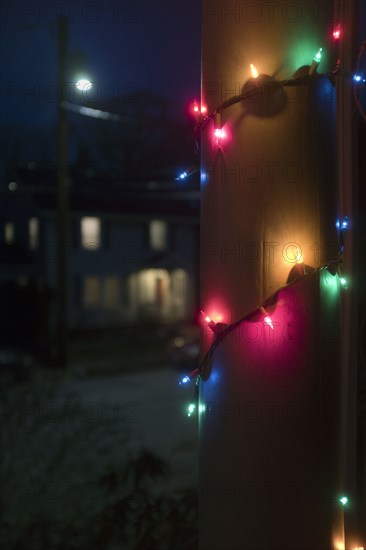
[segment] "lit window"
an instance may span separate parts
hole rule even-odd
[[[83,217],[81,220],[81,244],[83,248],[91,250],[95,250],[100,248],[101,240],[101,223],[99,218],[95,217]]]
[[[38,249],[39,243],[39,222],[38,218],[34,217],[29,220],[29,245],[31,250],[35,250]]]
[[[15,236],[15,227],[13,222],[7,222],[5,225],[5,240],[6,244],[11,244],[14,242]]]
[[[83,303],[85,307],[92,307],[99,306],[101,302],[101,282],[99,278],[94,276],[84,278],[83,299]]]
[[[161,220],[152,220],[150,223],[150,239],[151,247],[155,250],[163,250],[166,248],[167,238],[167,226],[165,222]]]
[[[104,283],[104,303],[105,307],[110,308],[116,308],[119,306],[120,296],[120,291],[119,278],[112,276],[110,277],[106,277]]]

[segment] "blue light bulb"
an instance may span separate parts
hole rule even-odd
[[[186,375],[186,376],[183,377],[179,383],[180,387],[182,385],[184,385],[190,382],[190,377]]]
[[[342,221],[341,225],[341,229],[346,230],[344,229],[348,229],[349,225],[349,223],[348,216],[346,216]]]
[[[340,231],[349,229],[349,220],[348,216],[345,216],[340,222],[339,218],[336,222],[336,228],[342,230]]]

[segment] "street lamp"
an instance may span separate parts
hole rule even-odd
[[[90,90],[92,87],[93,86],[91,81],[86,78],[81,78],[77,80],[75,85],[78,90],[83,92],[86,91]]]
[[[67,363],[67,337],[68,307],[67,262],[68,213],[69,188],[68,159],[68,136],[67,115],[65,107],[66,99],[67,68],[68,56],[68,19],[64,16],[60,16],[58,20],[58,87],[59,91],[58,112],[58,182],[57,205],[58,251],[58,310],[57,323],[58,363],[60,367],[65,367]],[[78,79],[75,84],[78,91],[87,91],[92,87],[92,83],[84,77]]]

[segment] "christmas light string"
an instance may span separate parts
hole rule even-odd
[[[246,90],[242,93],[232,97],[224,101],[209,114],[204,114],[208,111],[206,107],[202,110],[193,108],[197,122],[194,129],[195,152],[198,157],[200,152],[199,143],[200,131],[204,129],[208,122],[213,118],[215,129],[215,137],[221,140],[225,135],[221,122],[221,115],[225,110],[234,105],[243,101],[249,101],[256,98],[261,87],[266,86],[273,88],[277,88],[297,86],[307,84],[310,80],[328,78],[334,84],[334,77],[340,73],[340,63],[337,61],[333,70],[327,73],[319,74],[316,72],[322,57],[323,49],[319,48],[315,55],[309,68],[305,67],[302,69],[306,70],[306,74],[295,76],[301,69],[295,72],[291,78],[279,81],[271,80],[263,82],[261,77],[268,77],[268,75],[261,75],[253,64],[251,64],[251,72],[252,78],[246,83],[253,86],[250,90]],[[197,105],[196,99],[194,105]]]
[[[232,324],[216,323],[210,317],[204,316],[207,324],[214,334],[214,340],[198,368],[183,377],[179,384],[181,386],[188,384],[191,380],[196,379],[194,400],[188,405],[188,417],[197,411],[199,398],[199,383],[206,367],[220,343],[244,321],[249,321],[261,314],[265,323],[274,331],[274,326],[266,308],[276,303],[278,294],[285,289],[297,283],[304,278],[325,269],[338,274],[341,287],[348,288],[348,282],[342,271],[344,247],[344,232],[349,229],[349,220],[346,215],[341,221],[337,219],[336,226],[339,232],[339,250],[336,258],[316,268],[307,268],[304,263],[302,255],[298,254],[296,258],[296,263],[298,274],[294,279],[281,287],[264,301],[261,305]],[[225,137],[225,132],[222,126],[221,113],[235,104],[255,98],[262,83],[261,77],[267,77],[267,75],[261,75],[252,63],[251,70],[252,80],[247,82],[255,84],[257,80],[260,85],[228,99],[223,102],[211,113],[207,115],[207,108],[202,102],[200,107],[198,102],[194,99],[193,111],[196,121],[194,132],[195,152],[199,158],[200,153],[199,142],[200,134],[210,120],[214,120],[214,134],[218,141]],[[304,74],[280,81],[266,81],[265,84],[275,88],[307,84],[310,80],[328,78],[334,85],[336,76],[343,75],[350,76],[340,70],[340,58],[337,58],[333,70],[323,74],[318,74],[317,69],[321,61],[323,49],[319,48],[314,57],[311,64]],[[359,73],[361,58],[366,50],[366,42],[363,42],[358,57],[356,71],[352,78],[355,84],[366,81]],[[342,37],[342,29],[340,23],[334,27],[333,37],[336,43]],[[184,180],[197,170],[186,170],[178,176],[177,180]],[[363,117],[366,118],[356,92],[355,93],[356,103]],[[293,74],[299,73],[301,68]]]
[[[234,105],[243,101],[248,101],[255,98],[257,96],[259,88],[258,86],[253,86],[252,90],[247,90],[241,94],[231,97],[223,102],[211,113],[206,116],[195,126],[194,130],[195,152],[198,157],[200,153],[199,141],[200,133],[211,119],[214,119],[215,127],[215,136],[220,139],[224,138],[225,136],[224,132],[221,126],[221,115],[225,110]],[[315,74],[310,77],[308,74],[303,76],[286,80],[269,82],[265,85],[271,84],[272,88],[278,87],[278,88],[286,86],[296,86],[307,83],[309,79],[322,78],[322,76]]]
[[[202,103],[199,105],[196,99],[193,103],[192,113],[196,121],[194,129],[194,147],[196,156],[199,160],[200,154],[200,134],[210,120],[214,119],[214,126],[215,136],[218,142],[225,138],[225,133],[221,123],[221,115],[225,110],[234,105],[243,101],[248,101],[255,99],[261,87],[268,86],[275,88],[298,86],[306,84],[311,80],[328,78],[334,86],[335,82],[335,78],[339,76],[350,77],[350,73],[341,70],[341,61],[337,56],[333,70],[322,74],[317,73],[317,69],[321,61],[323,53],[323,48],[319,48],[314,57],[311,64],[308,68],[305,66],[295,72],[291,78],[280,81],[270,80],[262,81],[261,77],[268,77],[268,75],[261,75],[253,64],[250,65],[252,78],[246,84],[253,84],[252,90],[246,90],[242,93],[226,100],[217,107],[211,113],[207,114],[207,106]],[[356,71],[352,76],[353,86],[353,94],[356,105],[354,112],[358,109],[363,119],[366,121],[366,114],[362,107],[360,99],[363,91],[366,80],[365,75],[360,71],[361,59],[366,52],[366,42],[363,42],[360,49],[357,60]],[[342,29],[340,24],[336,24],[332,34],[336,45],[342,37]],[[193,170],[186,170],[176,177],[176,181],[183,181],[187,179],[200,168]],[[306,74],[295,76],[302,69],[307,70]],[[357,95],[360,88],[360,96]],[[257,81],[259,85],[255,85]]]
[[[350,77],[349,73],[341,71],[339,58],[336,61],[333,70],[319,75],[316,71],[322,59],[323,49],[319,48],[313,59],[312,63],[308,70],[307,74],[279,81],[267,81],[265,85],[273,87],[297,86],[308,83],[310,80],[328,78],[334,85],[335,81],[333,77],[342,76]],[[195,130],[195,137],[197,137],[199,130],[204,128],[208,121],[233,105],[243,101],[255,98],[258,92],[259,86],[250,91],[246,91],[241,94],[231,97],[223,102],[213,111],[210,114],[203,116],[203,113],[207,112],[207,107],[200,111],[202,118],[196,125]],[[365,77],[359,72],[362,55],[366,53],[366,42],[363,42],[358,56],[356,70],[353,76],[353,80],[356,84],[366,82]],[[252,79],[253,85],[256,80],[260,81],[260,77],[265,75],[260,75],[252,63],[251,65]],[[339,39],[341,30],[339,25],[336,32],[334,30],[335,39]],[[365,114],[360,105],[361,113],[365,118]],[[356,103],[359,104],[358,98],[356,97]],[[295,75],[300,69],[294,73]]]
[[[195,153],[198,159],[200,154],[199,140],[201,131],[211,119],[215,119],[215,136],[220,139],[224,137],[224,132],[221,126],[221,113],[233,105],[242,101],[254,99],[258,92],[260,86],[254,86],[251,90],[247,90],[243,93],[232,97],[223,102],[213,111],[207,115],[207,107],[202,102],[200,107],[196,99],[193,103],[192,113],[196,121],[194,129],[194,137]],[[335,75],[339,74],[340,68],[338,60],[332,72],[321,75],[315,72],[321,60],[322,52],[322,48],[320,48],[315,55],[311,65],[308,70],[307,74],[280,81],[270,81],[265,84],[278,88],[286,86],[295,86],[307,83],[311,79],[328,77],[333,81]],[[258,73],[257,69],[251,63],[252,82],[261,82],[261,76],[265,76]],[[185,179],[178,176],[175,180]]]
[[[295,285],[304,279],[304,278],[326,269],[335,276],[337,273],[342,288],[347,289],[347,281],[342,272],[342,268],[344,248],[344,234],[349,228],[349,218],[346,216],[335,223],[339,233],[339,248],[337,257],[316,268],[304,268],[302,255],[298,252],[296,259],[296,266],[300,267],[298,274],[294,279],[282,286],[267,298],[262,304],[239,319],[230,325],[219,322],[216,323],[201,310],[204,320],[207,324],[214,334],[214,339],[211,345],[198,368],[185,375],[179,382],[179,386],[187,385],[190,381],[195,379],[195,387],[193,400],[189,403],[186,414],[190,417],[198,411],[204,412],[205,405],[199,405],[199,383],[205,373],[205,369],[210,362],[219,344],[242,323],[245,321],[251,321],[258,318],[258,316],[262,316],[264,322],[274,331],[274,327],[271,318],[267,310],[276,303],[279,293],[285,289]]]
[[[279,293],[285,289],[297,284],[305,278],[323,270],[327,270],[334,276],[338,273],[340,287],[347,290],[348,286],[347,278],[343,275],[344,234],[349,228],[349,219],[346,215],[342,220],[337,220],[336,225],[339,237],[339,250],[336,258],[316,268],[305,266],[302,255],[299,253],[296,258],[297,276],[277,290],[258,307],[235,322],[229,325],[215,321],[201,311],[205,321],[214,334],[214,339],[198,368],[192,371],[181,380],[180,386],[188,384],[191,380],[195,380],[194,397],[187,409],[188,417],[205,411],[205,404],[199,403],[199,388],[206,369],[220,343],[243,322],[255,319],[262,314],[263,320],[273,331],[274,327],[271,318],[266,309],[276,303]],[[260,75],[255,66],[251,64],[252,82],[258,79],[259,85],[250,91],[246,90],[241,94],[234,96],[223,102],[213,111],[208,115],[206,105],[199,106],[195,99],[193,110],[196,120],[194,131],[195,154],[200,158],[200,138],[201,132],[210,120],[214,120],[214,134],[217,140],[217,144],[226,137],[221,121],[221,115],[223,111],[240,102],[253,99],[258,93],[260,86],[267,85],[278,88],[288,86],[299,86],[307,83],[311,80],[327,77],[334,86],[336,76],[343,76],[350,77],[349,73],[341,70],[341,60],[337,57],[333,70],[322,75],[316,72],[322,57],[322,48],[320,48],[314,57],[307,74],[280,81],[279,82],[268,80],[261,82],[261,76],[267,79],[268,75]],[[366,114],[361,104],[361,99],[365,86],[366,79],[364,73],[360,72],[361,58],[366,52],[366,40],[361,46],[357,61],[356,71],[352,76],[354,101],[356,105],[353,114],[358,110],[366,123]],[[341,24],[334,25],[332,36],[336,46],[343,35]],[[348,504],[349,500],[347,496],[343,495],[338,498],[338,502],[344,507]],[[184,180],[191,174],[184,171],[184,177],[178,177],[177,180]],[[352,550],[364,550],[363,546],[357,546]]]

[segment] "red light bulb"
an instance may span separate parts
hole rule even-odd
[[[334,29],[333,32],[333,36],[334,40],[339,40],[341,36],[341,27],[339,23]]]
[[[194,100],[192,107],[192,111],[195,116],[202,114],[203,115],[207,113],[207,107],[204,105],[202,103],[200,108],[197,100]]]

